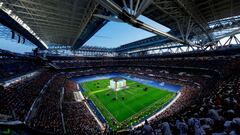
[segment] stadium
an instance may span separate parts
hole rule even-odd
[[[94,134],[113,135],[117,134],[142,135],[240,135],[240,15],[240,0],[116,0],[0,0],[0,135],[89,135]]]

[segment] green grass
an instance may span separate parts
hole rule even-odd
[[[105,118],[110,126],[114,129],[118,129],[125,128],[129,126],[134,123],[138,122],[145,117],[150,115],[175,96],[175,93],[142,84],[131,80],[127,80],[127,84],[128,88],[123,90],[118,91],[116,92],[108,88],[110,79],[105,79],[101,80],[97,80],[83,83],[81,85],[85,91],[83,96],[87,97],[93,101]],[[113,100],[114,97],[117,100]]]

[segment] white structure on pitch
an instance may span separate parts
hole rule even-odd
[[[127,87],[126,84],[126,80],[124,78],[118,77],[113,77],[115,78],[111,78],[110,83],[109,89],[110,88],[116,91],[123,89]]]

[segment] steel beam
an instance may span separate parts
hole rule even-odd
[[[40,41],[33,35],[21,25],[17,22],[5,12],[1,9],[0,10],[0,20],[1,24],[2,24],[13,30],[17,32],[23,36],[37,46],[41,49],[46,49],[48,48],[47,45]]]

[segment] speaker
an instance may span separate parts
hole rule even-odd
[[[12,32],[12,37],[10,38],[14,39],[15,37],[15,32],[14,31],[10,31]]]
[[[18,35],[18,42],[19,44],[21,40],[21,36],[19,35]]]

